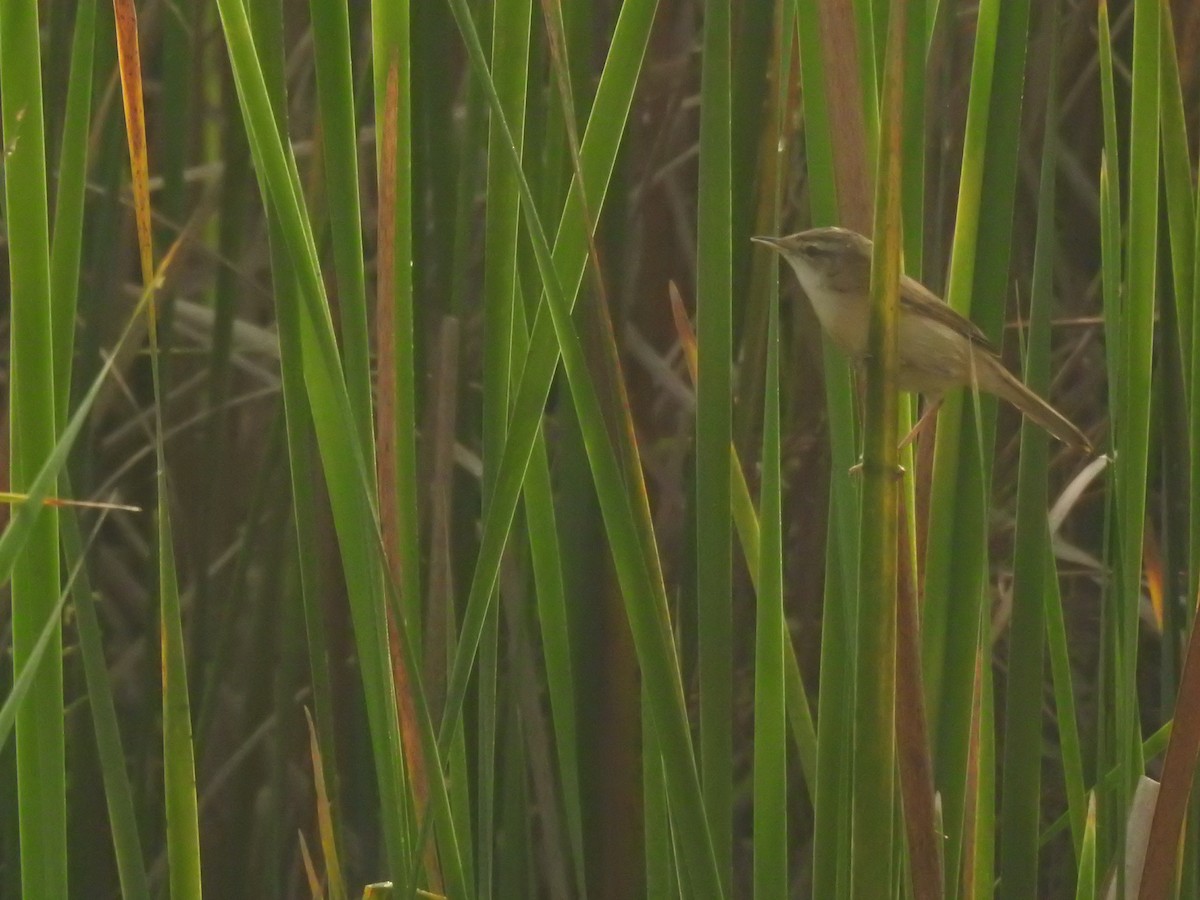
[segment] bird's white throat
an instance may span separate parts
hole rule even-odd
[[[796,260],[789,258],[789,262],[809,299],[822,327],[841,351],[855,359],[859,359],[866,355],[869,329],[869,303],[858,302],[827,286],[825,276],[803,260]]]

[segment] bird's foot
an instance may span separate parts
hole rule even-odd
[[[859,461],[848,470],[848,474],[852,476],[861,476],[865,470],[865,464],[861,456]],[[897,464],[891,474],[896,478],[902,478],[906,472],[904,466]]]

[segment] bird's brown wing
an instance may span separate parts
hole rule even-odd
[[[974,323],[957,312],[951,307],[914,279],[905,276],[902,281],[901,290],[901,306],[917,313],[923,314],[935,321],[967,337],[975,344],[997,355],[999,350]]]

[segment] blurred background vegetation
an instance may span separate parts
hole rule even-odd
[[[1186,803],[1138,824],[1139,776],[1167,779],[1162,797],[1187,798],[1194,763],[1185,665],[1200,563],[1200,316],[1194,314],[1200,6],[1181,0],[754,0],[549,0],[141,2],[119,67],[117,22],[134,22],[124,2],[7,0],[0,8],[9,361],[3,455],[16,501],[0,549],[0,649],[16,663],[0,675],[0,896],[342,896],[390,880],[397,896],[1098,897],[1108,876],[1133,897],[1141,865],[1120,866],[1125,846],[1157,848],[1179,896],[1200,896],[1200,852],[1193,826],[1173,860]],[[900,507],[885,511],[848,471],[863,444],[851,378],[791,277],[749,237],[837,223],[871,234],[874,196],[898,201],[898,222],[873,232],[903,244],[906,270],[972,318],[1099,449],[1089,457],[1048,440],[987,398],[953,397],[905,460]],[[898,573],[876,586],[859,573],[881,516],[901,522]],[[141,511],[39,504],[45,496],[132,505]],[[886,718],[863,715],[876,684]],[[1177,766],[1161,762],[1171,719]]]

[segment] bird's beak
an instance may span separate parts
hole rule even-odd
[[[762,244],[776,250],[781,250],[781,239],[779,238],[766,236],[755,236],[750,239],[757,243]]]

